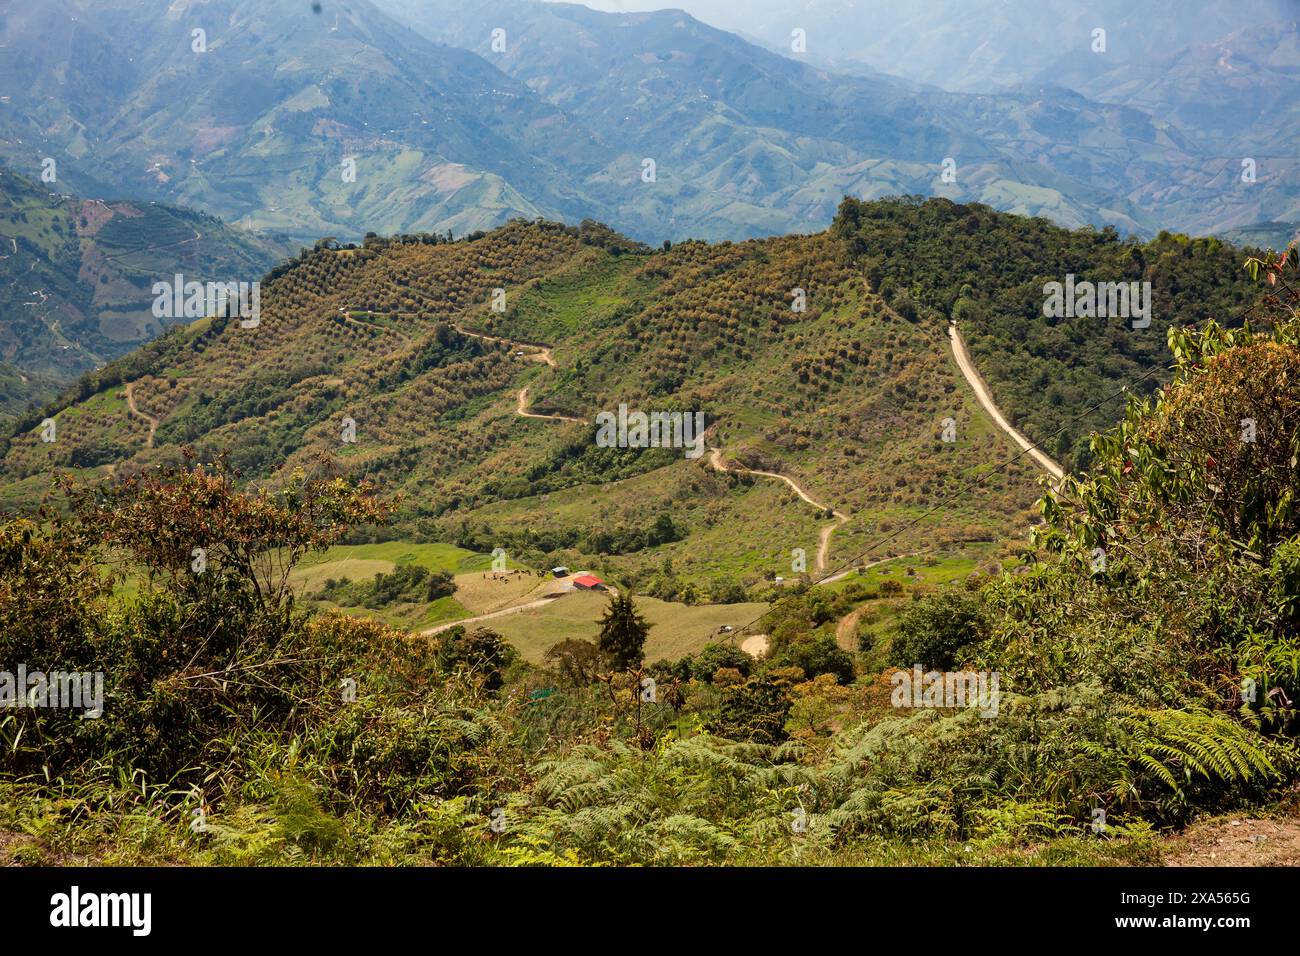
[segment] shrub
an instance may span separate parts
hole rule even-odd
[[[691,675],[695,680],[707,683],[713,681],[715,673],[721,668],[734,668],[744,677],[750,676],[754,661],[752,657],[738,647],[727,643],[709,643],[691,659]]]
[[[507,670],[519,659],[516,650],[496,632],[481,627],[467,632],[463,626],[457,625],[438,636],[436,658],[439,668],[445,672],[464,671],[483,684],[487,690],[497,690],[503,685]]]
[[[852,656],[837,644],[834,635],[822,634],[810,639],[794,640],[784,645],[772,659],[773,667],[799,667],[810,681],[822,674],[833,675],[840,684],[847,684],[853,681],[855,672]]]
[[[956,664],[959,652],[980,640],[986,625],[981,605],[977,598],[965,593],[951,591],[927,597],[915,603],[904,612],[893,634],[889,663],[897,667],[909,668],[917,664],[932,670],[949,670]]]

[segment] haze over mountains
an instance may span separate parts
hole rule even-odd
[[[735,32],[780,51],[789,51],[792,28],[806,30],[808,56],[848,72],[870,68],[950,91],[991,92],[1031,82],[1052,82],[1078,89],[1069,75],[1084,66],[1088,75],[1100,76],[1116,68],[1149,68],[1204,45],[1231,45],[1230,38],[1247,28],[1268,27],[1273,45],[1281,47],[1278,28],[1299,14],[1294,0],[1241,0],[1233,3],[1199,0],[1167,5],[1149,0],[947,0],[753,0],[742,5],[725,0],[679,0],[673,5],[713,26]],[[617,13],[662,8],[656,0],[591,0],[588,7]],[[1092,29],[1107,30],[1107,46],[1104,57],[1091,54]]]
[[[1295,30],[1275,20],[1247,30],[1227,75],[1201,44],[1235,26],[1225,16],[1163,16],[1139,31],[1128,4],[1100,10],[1111,26],[1106,54],[1091,53],[1091,20],[1068,3],[1049,4],[1018,32],[998,25],[1019,16],[1018,5],[983,8],[864,5],[846,30],[835,5],[807,4],[808,52],[796,54],[763,3],[745,28],[784,52],[772,52],[678,11],[612,14],[527,0],[350,0],[312,5],[294,0],[55,0],[32,7],[8,3],[0,29],[0,157],[30,175],[46,156],[57,159],[60,181],[83,196],[128,195],[189,205],[257,228],[290,231],[296,238],[489,228],[515,216],[602,220],[638,239],[738,238],[823,228],[843,195],[932,194],[1052,219],[1067,226],[1113,224],[1125,232],[1257,230],[1252,235],[1284,235],[1297,218],[1294,143]],[[952,44],[982,42],[968,22],[1007,41],[979,63],[996,65],[1011,86],[996,93],[977,70],[956,69],[947,83],[940,63],[962,61]],[[1060,48],[1032,53],[1023,37],[1044,35],[1039,20],[1052,19],[1063,47],[1079,51],[1060,62]],[[1166,82],[1152,82],[1162,55],[1177,60]],[[1276,15],[1278,3],[1252,0],[1248,16]],[[1256,182],[1242,182],[1242,159],[1256,160]],[[355,159],[355,181],[342,166]]]

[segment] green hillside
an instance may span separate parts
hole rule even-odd
[[[668,601],[746,600],[771,596],[774,578],[824,575],[858,561],[1018,538],[1029,524],[1039,488],[1036,468],[983,410],[949,354],[948,323],[955,319],[1005,416],[1070,468],[1087,463],[1087,436],[1122,413],[1125,391],[1147,396],[1168,380],[1164,342],[1171,323],[1239,322],[1253,291],[1235,250],[1216,241],[1165,235],[1147,244],[938,200],[846,201],[832,230],[814,235],[714,244],[690,242],[652,251],[599,226],[517,221],[455,242],[428,235],[368,239],[360,249],[325,241],[265,277],[260,328],[215,318],[176,330],[84,379],[56,403],[24,419],[5,444],[3,497],[12,506],[33,507],[57,470],[107,475],[178,463],[188,447],[203,461],[222,457],[249,480],[275,484],[298,469],[369,477],[400,500],[386,537],[453,544],[481,555],[500,548],[522,566],[583,566]],[[1041,316],[1044,283],[1067,273],[1152,282],[1152,325],[1138,330],[1117,319],[1051,319]],[[599,447],[595,416],[620,407],[704,413],[708,451]],[[57,422],[57,442],[42,442],[38,423],[49,414]]]
[[[35,415],[10,439],[3,462],[10,502],[35,502],[56,469],[125,473],[178,461],[187,445],[206,461],[222,454],[249,479],[269,481],[323,467],[373,479],[402,499],[390,533],[416,540],[451,542],[484,554],[498,547],[534,566],[589,564],[667,598],[732,589],[759,594],[775,576],[792,577],[796,547],[816,574],[820,531],[837,523],[777,479],[743,473],[744,468],[784,474],[841,517],[822,562],[828,570],[872,550],[874,540],[889,537],[886,554],[1020,533],[1037,493],[1034,466],[1021,460],[992,473],[1017,452],[981,410],[952,361],[943,324],[901,318],[863,280],[849,244],[831,234],[711,245],[692,241],[652,253],[599,227],[518,222],[450,244],[430,236],[369,240],[360,250],[321,246],[273,272],[264,283],[261,326],[251,331],[220,318],[176,330],[88,378],[49,411],[59,427],[56,443],[41,442]],[[702,411],[722,472],[710,453],[688,458],[684,450],[597,447],[593,420],[619,408]],[[987,472],[983,494],[951,506],[939,528],[910,525],[928,509]],[[588,423],[521,416],[519,393],[526,388],[526,412],[580,419]],[[940,440],[946,418],[957,422],[957,441]],[[505,312],[490,308],[495,288],[505,289]],[[344,419],[355,421],[355,442],[343,442]],[[524,343],[545,343],[553,365]],[[656,515],[671,512],[671,527],[655,529]],[[794,311],[796,289],[804,290],[806,311]]]
[[[202,213],[162,204],[77,198],[53,190],[6,168],[0,168],[0,315],[0,362],[13,370],[0,375],[0,415],[18,413],[53,397],[61,384],[128,352],[162,331],[167,322],[152,315],[153,283],[182,272],[190,280],[253,281],[286,252],[286,245],[233,228]]]

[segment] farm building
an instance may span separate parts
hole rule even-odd
[[[606,590],[606,583],[601,579],[593,575],[587,574],[576,576],[573,580],[574,585],[579,589],[596,590]]]

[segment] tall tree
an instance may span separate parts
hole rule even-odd
[[[608,655],[619,668],[628,668],[639,665],[644,657],[644,645],[650,625],[638,611],[629,594],[618,593],[611,595],[610,602],[601,620],[598,647]]]

